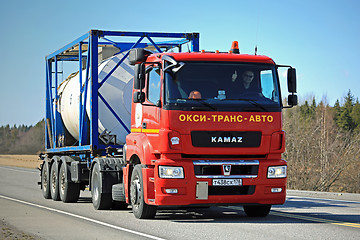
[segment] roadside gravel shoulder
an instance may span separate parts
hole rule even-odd
[[[0,165],[7,166],[21,167],[26,168],[30,168],[34,169],[39,168],[42,161],[40,160],[38,155],[0,155]]]
[[[23,232],[19,230],[15,227],[10,225],[3,220],[1,220],[0,223],[0,239],[9,240],[17,239],[26,240],[38,240],[42,239],[40,237],[31,235]]]

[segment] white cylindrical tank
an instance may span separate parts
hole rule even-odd
[[[130,131],[131,119],[131,108],[134,67],[130,65],[128,59],[125,59],[108,78],[100,88],[99,92],[128,129]],[[79,102],[80,92],[79,73],[73,73],[65,81],[61,83],[58,89],[59,98],[58,103],[58,108],[65,126],[71,135],[77,140],[79,140]],[[98,120],[100,138],[107,144],[113,143],[118,144],[125,144],[125,139],[128,132],[105,104],[99,96],[98,101],[98,110],[99,122]],[[102,62],[98,68],[98,78],[99,84],[124,56],[127,52],[122,52]],[[88,84],[88,90],[86,104],[87,115],[90,116],[90,84]],[[83,80],[82,82],[84,86],[87,71],[83,70],[82,75]]]

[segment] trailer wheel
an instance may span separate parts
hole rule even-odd
[[[59,190],[60,198],[64,203],[75,202],[79,199],[80,191],[80,185],[79,183],[75,183],[70,181],[70,169],[68,165],[64,162],[61,165],[59,175]]]
[[[93,205],[96,210],[103,210],[110,209],[112,205],[112,198],[111,193],[103,193],[102,190],[102,180],[100,171],[100,167],[98,163],[95,163],[95,164],[92,171],[91,178],[91,187],[92,201]]]
[[[41,173],[41,186],[43,197],[46,199],[51,199],[50,186],[50,178],[49,163],[46,161],[44,161],[42,166]]]
[[[130,193],[130,199],[132,207],[133,213],[134,214],[136,218],[143,219],[148,219],[153,218],[156,214],[157,208],[158,207],[149,205],[144,202],[143,182],[142,171],[141,165],[136,165],[134,168],[131,178]]]
[[[51,166],[50,177],[50,189],[51,197],[54,201],[58,201],[60,200],[59,191],[58,171],[58,164],[55,160]]]
[[[265,217],[269,214],[271,207],[271,205],[251,205],[247,206],[243,206],[244,210],[247,215],[247,216],[252,217]]]

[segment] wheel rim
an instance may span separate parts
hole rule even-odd
[[[131,202],[133,207],[138,208],[141,202],[141,187],[139,179],[140,178],[136,178],[132,181],[131,186],[130,192],[131,198]]]
[[[42,176],[42,180],[43,190],[47,191],[46,190],[48,186],[48,179],[47,168],[44,167],[43,169]]]
[[[66,183],[65,178],[65,171],[62,170],[60,174],[60,190],[62,195],[64,195],[65,191],[65,181]]]
[[[94,173],[94,178],[92,179],[94,179],[92,183],[93,200],[96,202],[99,198],[99,184],[97,180],[98,178],[98,174],[96,173]]]
[[[56,191],[56,184],[57,180],[56,173],[55,171],[52,171],[51,180],[51,188],[53,193],[57,192]]]

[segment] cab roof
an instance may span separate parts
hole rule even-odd
[[[172,56],[176,61],[205,61],[226,62],[235,62],[260,63],[275,64],[275,62],[270,58],[266,56],[258,55],[239,54],[229,53],[223,53],[201,52],[171,53],[167,52],[168,53],[164,53],[158,54],[160,53],[149,55],[150,59],[154,55],[158,58],[162,58],[163,54],[164,55]]]

